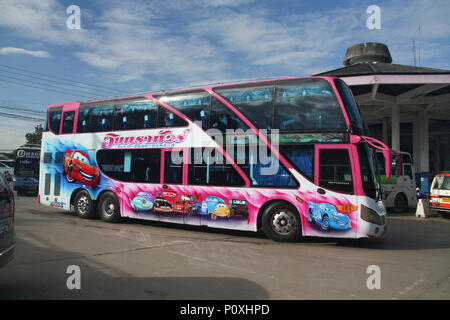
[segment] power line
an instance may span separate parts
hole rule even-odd
[[[26,116],[16,115],[18,114],[12,114],[0,112],[0,116],[10,118],[22,120],[24,120],[36,122],[44,122],[45,120],[46,119],[40,118],[38,118]]]
[[[68,89],[75,90],[81,90],[79,89],[86,91],[104,91],[99,93],[106,94],[110,96],[111,92],[105,91],[102,89],[97,89],[95,90],[89,87],[83,86],[78,85],[78,83],[72,84],[66,84],[62,83],[59,81],[51,80],[40,77],[34,76],[19,72],[15,72],[6,70],[1,70],[0,68],[0,72],[5,72],[11,74],[22,76],[26,76],[27,78],[31,78],[52,83],[56,83],[61,85],[64,86],[72,87],[76,87],[76,89],[70,88]],[[91,92],[85,92],[89,94]]]
[[[41,83],[34,81],[18,78],[13,77],[4,75],[0,75],[0,77],[3,77],[9,79],[27,82],[30,83],[41,86],[45,86],[58,89],[61,90],[72,90],[70,89],[62,88],[60,87],[48,84]],[[85,93],[80,94],[80,93],[74,90],[71,94],[75,93],[76,94],[79,96],[91,99],[93,98],[93,96],[87,95],[83,94]]]
[[[70,92],[58,90],[50,89],[37,86],[29,85],[18,82],[15,82],[10,80],[6,80],[0,79],[0,81],[6,82],[7,83],[19,85],[27,87],[35,88],[48,91],[53,92],[72,95],[75,93],[71,92]],[[82,96],[77,94],[77,96]],[[86,98],[85,95],[84,97]],[[88,98],[91,99],[93,98]]]
[[[23,71],[35,74],[38,74],[46,77],[50,77],[56,79],[58,79],[64,81],[73,82],[83,84],[94,87],[105,89],[114,93],[121,92],[120,90],[113,88],[108,88],[101,86],[96,85],[85,82],[79,81],[75,81],[59,77],[42,73],[24,69],[19,68],[15,67],[8,66],[1,64],[0,65],[2,67],[3,67],[15,70]]]
[[[34,113],[39,114],[46,114],[46,112],[42,111],[40,111],[29,109],[22,108],[18,107],[10,106],[6,106],[0,105],[0,108],[9,110],[18,111],[22,111]]]

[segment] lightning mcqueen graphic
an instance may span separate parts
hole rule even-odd
[[[81,150],[66,150],[64,160],[63,173],[67,178],[67,180],[71,183],[76,181],[86,185],[90,188],[94,188],[98,185],[100,177],[98,168],[90,164],[89,156]]]

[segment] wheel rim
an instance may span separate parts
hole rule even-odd
[[[115,205],[113,201],[108,199],[108,200],[105,201],[104,210],[105,215],[110,216],[112,216],[115,212]]]
[[[80,214],[85,214],[88,212],[89,208],[89,199],[85,196],[84,195],[80,197],[77,202],[77,208]]]
[[[293,213],[287,210],[277,210],[272,216],[271,222],[271,226],[273,231],[279,234],[286,235],[296,231],[298,227],[295,217]]]

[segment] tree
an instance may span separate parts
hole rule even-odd
[[[35,128],[35,130],[34,132],[26,133],[25,136],[27,145],[28,144],[36,144],[40,145],[41,144],[42,136],[43,129],[42,124],[38,124]]]

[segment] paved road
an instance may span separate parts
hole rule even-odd
[[[0,271],[0,299],[22,298],[45,299],[148,299],[450,299],[450,220],[439,217],[422,220],[406,215],[388,217],[389,231],[383,239],[369,240],[343,240],[307,238],[297,243],[282,244],[271,241],[260,234],[226,231],[130,220],[117,224],[108,224],[98,220],[83,220],[65,211],[38,205],[34,197],[16,197],[16,224],[17,236],[16,259]],[[366,285],[368,265],[379,265],[381,272],[381,289],[369,290]],[[66,282],[70,275],[65,272],[70,265],[78,265],[81,271],[81,290],[67,290]]]

